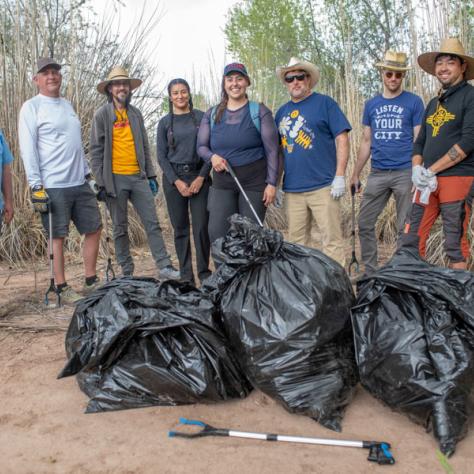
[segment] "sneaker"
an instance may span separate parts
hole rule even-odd
[[[91,293],[97,289],[103,286],[102,282],[98,279],[90,285],[88,285],[85,283],[84,282],[83,289],[83,294],[86,295],[87,295]]]
[[[180,278],[180,272],[171,265],[169,265],[159,270],[159,279],[162,280],[179,280]]]
[[[62,289],[60,293],[60,299],[61,303],[68,304],[74,304],[81,299],[82,299],[82,296],[77,293],[73,288],[68,285]]]

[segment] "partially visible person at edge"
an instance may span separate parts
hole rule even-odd
[[[69,221],[72,220],[81,235],[85,235],[83,250],[85,273],[84,293],[88,293],[99,285],[96,268],[102,224],[94,191],[95,187],[83,149],[81,134],[81,124],[70,102],[59,96],[62,80],[61,65],[51,58],[40,58],[37,63],[37,68],[33,80],[39,91],[38,95],[26,101],[21,108],[19,118],[19,140],[21,155],[30,187],[33,206],[41,215],[43,225],[49,235],[48,207],[51,206],[53,221],[52,233],[54,278],[63,303],[74,303],[82,297],[66,281],[64,266],[64,252],[63,245],[69,231]]]
[[[3,221],[6,225],[10,223],[14,215],[13,204],[13,196],[11,163],[13,162],[13,157],[3,134],[3,132],[0,128],[0,235],[1,233]]]
[[[129,77],[128,73],[123,67],[114,67],[109,74],[107,79],[98,84],[96,89],[107,97],[107,102],[96,111],[92,122],[90,143],[91,165],[99,187],[98,200],[106,202],[113,225],[113,236],[117,260],[124,276],[133,276],[134,264],[130,252],[130,245],[128,231],[128,201],[130,201],[137,212],[146,232],[149,246],[159,272],[159,279],[179,279],[179,273],[172,265],[165,246],[155,207],[154,196],[158,191],[156,173],[151,159],[147,134],[142,115],[138,109],[130,104],[133,90],[141,85],[142,80]]]
[[[312,218],[314,218],[321,232],[323,252],[344,266],[345,260],[341,221],[340,198],[344,195],[346,187],[344,174],[346,170],[349,154],[349,140],[348,133],[352,128],[336,102],[330,97],[312,91],[321,76],[318,69],[314,64],[292,57],[287,66],[276,68],[277,77],[285,84],[291,100],[278,109],[276,116],[276,123],[279,129],[281,146],[284,156],[284,172],[283,187],[288,223],[288,235],[291,242],[310,246]]]
[[[211,242],[225,235],[229,228],[228,218],[234,213],[238,213],[255,221],[255,217],[231,175],[226,172],[227,164],[231,165],[259,218],[263,222],[267,208],[275,199],[279,168],[278,143],[278,136],[271,112],[264,104],[250,103],[246,92],[251,83],[245,65],[238,63],[231,63],[225,67],[222,82],[221,94],[222,98],[220,103],[206,112],[202,120],[198,134],[197,145],[198,155],[211,164],[214,171],[212,187],[210,188],[208,201],[209,219],[209,234]]]
[[[414,94],[403,90],[403,80],[407,71],[411,69],[407,62],[406,53],[388,50],[382,62],[375,65],[380,71],[384,91],[366,102],[363,114],[363,134],[351,180],[351,186],[356,192],[360,191],[360,174],[371,156],[371,168],[363,194],[360,210],[358,224],[361,253],[361,258],[365,268],[365,274],[370,274],[376,270],[378,263],[377,242],[375,231],[376,222],[392,194],[395,200],[397,213],[398,246],[400,246],[406,217],[410,209],[412,196],[411,161],[414,140],[419,132],[424,110],[422,99]]]
[[[412,163],[413,167],[412,177],[416,192],[415,199],[403,239],[403,245],[417,248],[421,256],[425,257],[427,240],[432,226],[440,212],[445,240],[445,250],[450,262],[450,267],[456,269],[466,269],[470,253],[470,248],[467,233],[474,195],[474,87],[466,82],[474,78],[474,58],[466,54],[463,45],[455,37],[442,40],[439,50],[422,54],[418,58],[418,63],[423,70],[437,78],[441,86],[438,95],[429,102],[426,108],[421,128],[414,146]]]
[[[192,257],[190,241],[190,225],[189,212],[191,212],[193,237],[196,251],[197,273],[201,282],[210,275],[209,265],[210,245],[208,231],[208,219],[207,202],[210,184],[210,179],[209,175],[211,167],[210,162],[205,162],[197,155],[196,146],[197,133],[203,116],[203,112],[193,108],[193,104],[189,84],[183,79],[177,78],[168,83],[169,113],[160,120],[157,130],[157,155],[159,164],[163,172],[163,187],[171,223],[173,227],[175,248],[178,257],[180,274],[183,281],[195,282],[192,266]]]

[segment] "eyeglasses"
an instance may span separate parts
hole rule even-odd
[[[307,76],[307,74],[303,73],[301,73],[301,74],[285,76],[284,80],[285,80],[286,83],[292,83],[295,79],[298,81],[303,81]]]
[[[399,79],[403,77],[403,73],[401,72],[385,71],[384,74],[385,77],[389,79],[390,79],[395,75],[396,78]]]

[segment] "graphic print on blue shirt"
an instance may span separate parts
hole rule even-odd
[[[313,93],[300,102],[289,102],[283,105],[278,111],[275,118],[279,132],[281,144],[284,155],[284,172],[283,191],[288,192],[304,192],[319,189],[330,185],[334,178],[336,170],[336,152],[335,139],[340,133],[351,130],[351,126],[336,102],[330,97],[317,93]]]
[[[404,90],[398,97],[388,99],[378,95],[367,101],[364,110],[362,124],[371,128],[371,144],[372,168],[379,169],[401,169],[410,168],[414,141],[413,128],[421,124],[423,118],[424,108],[422,100],[416,95]]]

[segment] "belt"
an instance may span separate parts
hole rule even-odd
[[[192,171],[200,170],[202,166],[202,163],[172,163],[173,168],[177,171],[180,172],[184,172],[186,173]]]

